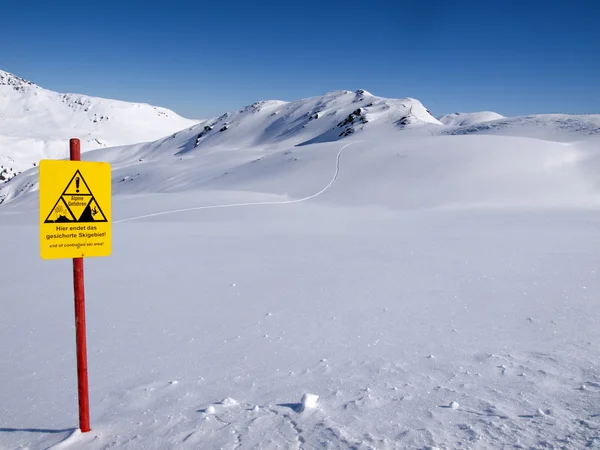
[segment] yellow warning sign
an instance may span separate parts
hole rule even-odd
[[[41,258],[48,259],[108,256],[111,252],[111,169],[109,163],[71,161],[41,160],[39,167],[40,180],[39,184],[40,200],[40,230]]]

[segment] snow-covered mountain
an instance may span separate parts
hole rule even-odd
[[[99,148],[153,141],[180,129],[195,125],[197,121],[186,119],[167,109],[144,104],[132,103],[74,94],[64,94],[50,91],[10,73],[0,70],[0,183],[9,179],[16,174],[31,167],[43,158],[62,158],[67,156],[69,138],[80,137],[83,151]]]
[[[439,118],[439,120],[442,124],[450,126],[459,126],[472,125],[504,118],[505,117],[495,112],[487,111],[479,111],[481,112],[459,113],[454,113],[445,115]]]
[[[600,136],[600,114],[580,115],[558,114],[539,114],[523,116],[508,117],[486,122],[467,124],[460,126],[446,127],[440,131],[444,134],[460,135],[475,134],[487,134],[528,137],[546,140],[564,142],[580,139],[586,136]]]
[[[220,148],[236,149],[260,146],[289,145],[304,145],[316,143],[336,141],[366,130],[380,130],[401,129],[430,124],[441,125],[419,101],[413,98],[389,99],[375,96],[364,90],[351,91],[342,90],[292,102],[272,100],[258,102],[234,112],[229,112],[218,117],[204,121],[196,126],[164,139],[154,144],[153,148],[176,149],[175,153],[182,154],[197,150]]]
[[[170,156],[189,157],[197,153],[254,149],[274,149],[337,141],[360,135],[365,131],[371,136],[410,130],[427,130],[441,127],[441,123],[435,119],[421,102],[413,98],[389,99],[375,96],[364,90],[351,91],[342,90],[292,102],[276,100],[262,101],[208,120],[203,120],[151,143],[144,142],[124,147],[116,147],[108,155],[109,160],[121,164],[135,163],[142,159]],[[37,184],[27,177],[9,187],[0,189],[0,203],[35,188]],[[11,88],[18,94],[32,85],[24,85],[15,78],[11,78]],[[60,144],[53,156],[65,157],[66,142],[56,139]],[[92,109],[76,103],[87,115],[93,113]],[[52,133],[52,124],[47,124],[43,129],[46,135]],[[44,117],[49,121],[55,116],[49,111]],[[79,135],[73,130],[69,130],[69,136]],[[108,126],[110,120],[100,119]],[[35,96],[40,88],[33,87]],[[22,143],[23,137],[14,138]],[[131,104],[122,104],[124,108]]]
[[[420,205],[437,206],[489,203],[493,200],[501,204],[513,202],[540,205],[545,203],[549,193],[557,189],[550,202],[563,198],[564,203],[595,202],[588,197],[588,185],[593,186],[597,178],[586,169],[596,165],[587,155],[600,141],[600,116],[570,116],[565,123],[553,116],[519,117],[470,126],[456,127],[440,125],[416,99],[392,100],[373,97],[361,99],[364,93],[340,91],[322,96],[290,103],[275,101],[261,102],[183,130],[154,142],[104,149],[87,153],[85,159],[110,162],[113,169],[114,195],[210,191],[245,191],[301,196],[305,191],[295,192],[292,187],[322,171],[327,172],[332,169],[321,161],[321,151],[358,140],[366,152],[370,147],[374,153],[363,161],[359,151],[345,167],[347,180],[353,180],[346,190],[350,202],[385,198],[386,207],[403,208]],[[0,203],[7,202],[38,189],[37,167],[0,188]],[[545,173],[549,167],[562,167],[569,176],[561,180]],[[539,189],[527,188],[537,176]],[[385,157],[378,158],[381,148],[390,150]],[[488,128],[483,125],[505,123],[504,127]],[[397,191],[397,195],[387,196],[386,190]],[[360,160],[353,172],[349,166]],[[589,192],[596,199],[595,188]],[[459,167],[470,167],[468,173]]]
[[[513,136],[536,138],[550,141],[567,142],[589,136],[600,136],[600,114],[575,115],[567,114],[537,114],[521,116],[505,117],[493,112],[484,111],[472,113],[456,113],[443,116],[439,119],[445,126],[436,130],[437,134],[454,135],[462,135],[479,134]]]
[[[569,142],[600,134],[600,116],[541,115],[503,118],[482,122],[485,117],[492,118],[494,113],[479,113],[463,114],[462,125],[446,125],[434,118],[421,102],[413,98],[391,99],[375,96],[364,90],[339,90],[322,95],[290,102],[275,100],[261,101],[211,119],[200,121],[154,141],[113,147],[84,154],[84,159],[108,161],[113,165],[115,194],[128,193],[191,191],[208,188],[254,190],[270,193],[269,179],[288,176],[290,171],[302,174],[303,160],[315,152],[313,144],[343,143],[352,140],[371,142],[375,146],[408,139],[437,138],[447,135],[493,134],[513,138],[508,140],[467,140],[464,146],[490,145],[498,152],[474,153],[478,158],[501,158],[509,155],[507,148],[518,149],[529,144],[516,138],[534,138],[558,142]],[[37,189],[37,167],[0,188],[0,204]],[[19,92],[32,86],[23,80],[12,78],[4,87]],[[430,179],[428,172],[421,175],[422,189],[431,189],[424,180],[440,185],[440,178]],[[473,164],[470,153],[462,163],[453,155],[446,164]],[[506,165],[507,176],[519,166]],[[385,173],[389,165],[385,164],[378,171]],[[445,160],[447,153],[440,153],[438,160]],[[60,152],[64,156],[66,144],[61,144]],[[357,199],[369,189],[355,193]],[[474,196],[469,202],[485,201]],[[356,175],[357,181],[364,175],[359,171]],[[440,192],[443,197],[452,190]],[[545,167],[545,158],[538,167]]]

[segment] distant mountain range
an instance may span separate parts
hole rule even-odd
[[[419,100],[413,98],[391,99],[375,96],[365,90],[340,90],[313,97],[290,102],[275,100],[260,101],[214,118],[199,121],[186,119],[167,109],[149,105],[110,100],[75,94],[61,94],[47,90],[7,72],[0,71],[0,182],[9,180],[18,173],[34,166],[43,158],[66,159],[69,137],[80,137],[84,152],[100,148],[130,146],[121,150],[136,157],[156,152],[180,156],[197,152],[259,148],[268,149],[332,142],[366,133],[370,138],[403,130],[432,135],[500,134],[565,141],[580,135],[600,135],[600,115],[572,115],[558,114],[506,117],[491,111],[448,114],[436,119]]]

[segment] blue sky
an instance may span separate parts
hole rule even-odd
[[[3,43],[0,49],[0,68],[31,80],[48,89],[161,105],[190,118],[208,118],[262,99],[294,100],[340,89],[364,89],[383,97],[413,97],[422,101],[435,115],[458,111],[493,110],[505,115],[552,112],[600,113],[600,2],[596,0],[442,1],[299,1],[159,2],[124,1],[78,2],[31,0],[27,2],[8,2],[0,15]]]

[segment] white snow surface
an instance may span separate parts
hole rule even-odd
[[[504,134],[436,134],[435,118],[399,127],[383,112],[361,132],[342,137],[326,135],[332,123],[296,130],[292,105],[275,102],[259,106],[260,111],[238,112],[231,128],[195,145],[201,126],[155,142],[86,152],[83,159],[111,162],[113,170],[113,255],[85,260],[89,368],[92,432],[78,432],[71,261],[39,259],[37,168],[27,171],[0,188],[0,246],[3,255],[0,273],[0,448],[124,449],[261,448],[451,449],[462,448],[580,448],[598,446],[600,378],[600,266],[600,146],[589,117],[585,129],[559,127],[556,120],[538,118],[537,137],[523,136],[518,127],[504,127]],[[349,108],[355,93],[339,92],[330,98]],[[315,408],[302,408],[302,396],[309,392],[319,397]],[[266,120],[275,111],[288,125]]]
[[[60,158],[64,156],[70,138],[76,137],[80,139],[83,152],[94,149],[152,141],[187,127],[195,125],[198,121],[186,119],[167,109],[146,104],[133,103],[99,98],[76,94],[64,94],[47,90],[7,72],[0,70],[0,167],[0,173],[7,169],[0,178],[0,183],[29,168],[44,158]]]
[[[437,129],[440,134],[464,135],[471,134],[487,134],[528,137],[550,141],[565,142],[570,142],[591,136],[600,137],[600,114],[580,115],[556,114],[535,114],[537,115],[517,116],[460,126],[448,126]]]
[[[459,113],[454,113],[445,115],[439,118],[439,120],[442,124],[452,126],[459,126],[472,125],[476,124],[504,118],[505,117],[495,112],[487,111],[479,111],[481,112]]]

